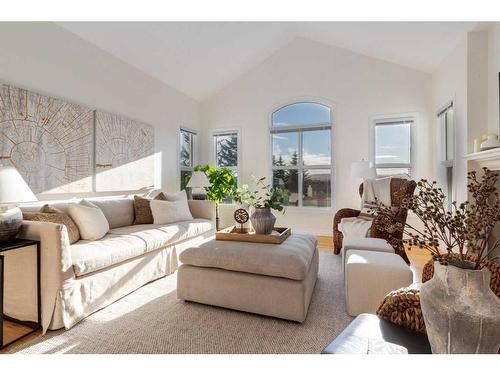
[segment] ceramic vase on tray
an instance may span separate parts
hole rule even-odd
[[[270,208],[256,208],[250,218],[251,223],[257,235],[258,234],[271,234],[274,227],[275,221],[276,223],[276,218],[272,212]]]

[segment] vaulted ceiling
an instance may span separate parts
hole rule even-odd
[[[481,26],[475,22],[204,22],[63,22],[59,25],[129,64],[198,100],[205,99],[267,58],[297,37],[308,38],[321,43],[348,49],[352,51],[426,72],[432,72],[467,32]]]

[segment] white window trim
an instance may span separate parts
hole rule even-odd
[[[335,175],[334,140],[336,105],[332,103],[319,98],[309,97],[304,98],[294,98],[273,108],[270,112],[268,120],[269,127],[268,130],[269,134],[268,139],[268,157],[269,173],[268,177],[272,185],[273,177],[273,170],[278,169],[290,169],[289,167],[277,168],[273,167],[272,159],[273,151],[273,146],[272,137],[274,133],[286,131],[295,132],[301,132],[302,129],[313,130],[330,129],[330,149],[331,156],[330,165],[322,166],[308,166],[304,169],[330,169],[330,185],[331,192],[330,203],[330,207],[311,207],[302,205],[302,199],[303,187],[300,180],[298,184],[298,196],[299,202],[298,206],[287,206],[286,209],[292,211],[306,211],[330,212],[335,211],[335,201],[334,197],[335,189]],[[304,124],[274,127],[273,124],[273,114],[277,111],[289,105],[299,103],[314,103],[323,105],[330,108],[330,123]],[[299,136],[299,164],[302,168],[297,167],[298,170],[303,169],[302,162],[302,136]]]
[[[195,129],[185,126],[180,126],[179,128],[177,142],[177,186],[180,187],[181,183],[180,177],[182,171],[190,171],[192,172],[197,163],[198,154],[197,149],[198,139],[198,133]],[[191,133],[195,135],[192,146],[192,167],[181,166],[181,162],[180,158],[181,148],[180,135],[182,131]]]
[[[371,122],[370,131],[370,160],[373,164],[375,168],[375,172],[379,168],[410,168],[410,173],[409,178],[413,177],[415,173],[416,162],[415,155],[415,134],[418,122],[418,113],[399,113],[397,114],[379,115],[371,117],[370,122]],[[376,164],[376,148],[375,143],[376,139],[375,134],[375,130],[377,123],[381,123],[385,121],[389,122],[406,121],[412,121],[412,125],[410,128],[410,164]],[[381,176],[377,175],[377,177],[391,177],[385,175]]]
[[[216,152],[217,154],[216,143],[216,136],[227,135],[232,134],[236,134],[237,138],[237,167],[224,167],[231,170],[236,171],[238,178],[238,185],[240,185],[240,174],[242,157],[241,146],[241,133],[240,129],[230,128],[226,129],[219,129],[212,131],[211,135],[212,141],[211,139],[212,145],[212,161],[215,166],[217,166],[217,157]]]
[[[451,201],[457,201],[457,191],[456,187],[457,175],[457,142],[456,113],[456,99],[457,98],[453,97],[449,100],[436,111],[436,117],[435,119],[438,123],[436,135],[437,140],[440,140],[436,144],[437,149],[436,151],[436,155],[439,155],[438,168],[452,168],[452,172]],[[454,151],[453,160],[449,161],[442,161],[442,148],[443,144],[441,124],[440,126],[439,121],[439,115],[443,112],[449,111],[450,107],[453,111],[453,145]],[[439,170],[438,173],[439,176]]]

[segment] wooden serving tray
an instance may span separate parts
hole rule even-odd
[[[291,228],[281,227],[275,227],[271,235],[256,234],[255,232],[243,233],[238,233],[236,226],[230,226],[230,227],[220,230],[216,232],[216,240],[231,241],[250,242],[259,243],[280,244],[286,240],[290,236],[291,232]]]

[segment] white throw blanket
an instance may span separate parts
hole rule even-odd
[[[343,218],[339,225],[339,229],[345,238],[350,237],[367,237],[371,228],[373,217],[370,210],[373,206],[373,203],[377,200],[387,206],[391,205],[390,187],[391,177],[386,178],[376,179],[367,179],[364,181],[361,207],[361,213],[359,217]]]

